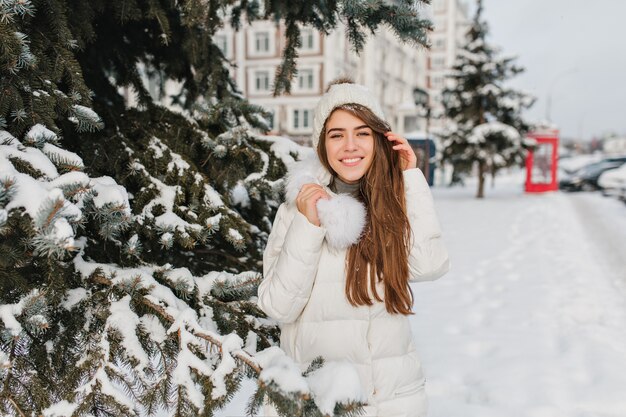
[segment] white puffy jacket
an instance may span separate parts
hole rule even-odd
[[[387,417],[421,417],[426,415],[425,381],[418,355],[413,342],[408,316],[387,313],[384,302],[374,301],[374,305],[355,307],[348,302],[345,294],[346,264],[346,249],[328,244],[338,241],[337,233],[349,233],[342,227],[325,228],[313,225],[296,208],[294,200],[301,182],[316,182],[327,185],[330,178],[325,169],[309,165],[300,179],[288,181],[287,200],[278,210],[264,255],[264,279],[258,289],[258,302],[261,309],[270,317],[281,323],[281,348],[305,370],[314,357],[321,356],[328,360],[348,360],[356,367],[368,399],[365,415]],[[409,258],[411,282],[433,280],[445,274],[449,268],[448,254],[443,242],[430,191],[422,173],[418,168],[404,171],[407,213],[413,236]],[[334,220],[334,225],[362,223],[363,219],[355,219],[345,212],[345,207],[334,207],[335,219],[326,219],[328,224]],[[378,283],[378,294],[384,296],[384,287]],[[333,200],[340,201],[331,191],[327,189]]]

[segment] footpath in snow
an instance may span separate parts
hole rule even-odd
[[[413,320],[414,335],[427,373],[430,402],[429,417],[626,417],[626,206],[617,200],[604,198],[599,193],[526,195],[522,191],[523,176],[497,179],[497,189],[486,189],[487,199],[480,201],[473,198],[474,184],[462,189],[434,189],[434,195],[453,263],[451,272],[439,281],[414,286],[416,315]]]
[[[475,184],[469,184],[464,188],[434,188],[434,197],[452,260],[452,270],[438,282],[414,284],[416,314],[412,318],[414,336],[425,369],[429,399],[429,417],[626,417],[626,206],[616,200],[604,198],[598,193],[525,195],[522,190],[523,176],[519,174],[498,179],[495,189],[488,185],[485,200],[474,200]],[[244,416],[246,404],[255,384],[247,380],[242,390],[218,416],[223,417]]]

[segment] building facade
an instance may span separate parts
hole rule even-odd
[[[280,62],[286,39],[284,26],[271,21],[256,21],[236,32],[228,26],[219,31],[213,39],[235,66],[230,72],[241,91],[251,102],[262,106],[273,114],[270,121],[271,133],[290,137],[301,143],[308,143],[312,131],[313,111],[318,100],[333,79],[347,76],[368,87],[380,100],[387,119],[393,130],[401,134],[424,129],[425,119],[414,103],[412,94],[415,87],[426,89],[430,94],[434,115],[444,84],[445,70],[450,67],[456,54],[461,33],[466,26],[468,10],[457,0],[433,0],[433,5],[422,10],[435,24],[431,50],[400,43],[395,35],[384,27],[368,40],[362,52],[358,56],[353,52],[344,27],[340,26],[329,35],[324,35],[309,27],[301,28],[302,46],[299,50],[296,78],[292,82],[292,92],[277,97],[273,97],[274,75]]]
[[[465,37],[471,25],[467,4],[459,0],[432,0],[430,8],[434,29],[431,38],[432,45],[429,53],[427,83],[427,90],[431,99],[432,119],[431,125],[435,128],[440,127],[442,123],[441,115],[443,111],[442,98],[442,91],[447,86],[451,86],[446,78],[446,74],[453,65],[459,51],[466,42]]]
[[[352,51],[343,26],[325,36],[311,28],[302,28],[302,46],[299,50],[298,73],[292,84],[292,93],[273,97],[274,74],[281,61],[281,54],[285,44],[284,27],[268,21],[257,21],[237,32],[229,28],[222,29],[215,37],[216,42],[225,54],[237,66],[232,71],[232,75],[242,92],[252,103],[260,105],[272,112],[270,123],[273,133],[288,136],[302,143],[307,143],[312,130],[313,110],[318,100],[333,79],[347,76],[368,87],[379,99],[388,120],[396,131],[404,131],[407,120],[411,122],[417,111],[412,100],[412,89],[418,85],[426,86],[427,51],[400,44],[391,32],[383,30],[375,37],[371,37],[359,56]]]

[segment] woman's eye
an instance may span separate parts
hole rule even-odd
[[[332,139],[341,138],[341,135],[335,134],[337,135],[331,135],[330,138]]]
[[[360,132],[356,135],[361,136],[368,136],[371,134],[368,132]]]

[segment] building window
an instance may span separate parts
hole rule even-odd
[[[293,112],[293,129],[309,129],[312,125],[312,111],[308,109],[294,109]]]
[[[446,64],[445,59],[445,57],[435,57],[437,58],[433,58],[432,64],[432,68],[436,69],[440,69],[445,68]]]
[[[312,90],[314,87],[314,73],[313,69],[299,69],[298,72],[298,85],[299,89],[304,90]]]
[[[314,33],[312,29],[308,28],[305,28],[301,30],[300,38],[301,42],[301,49],[304,50],[310,50],[314,49]]]
[[[434,40],[434,48],[440,50],[445,49],[446,43],[446,42],[445,38],[438,38]]]
[[[255,85],[255,89],[258,91],[269,91],[270,89],[270,76],[269,71],[255,71],[254,75]]]
[[[223,55],[227,57],[229,55],[227,38],[226,35],[215,35],[213,39],[214,39],[215,45],[222,51]]]
[[[267,119],[266,118],[267,122],[270,132],[272,130],[274,130],[275,126],[275,119],[274,121],[275,115],[275,111],[273,110],[269,110],[269,115]]]
[[[255,51],[257,52],[266,53],[270,52],[270,36],[268,32],[257,32],[254,36]]]
[[[404,116],[404,133],[412,132],[418,130],[418,117],[414,115],[406,115],[408,116]]]
[[[432,79],[432,87],[436,89],[440,89],[443,88],[443,83],[444,85],[443,78],[444,77],[438,76],[434,76]]]

